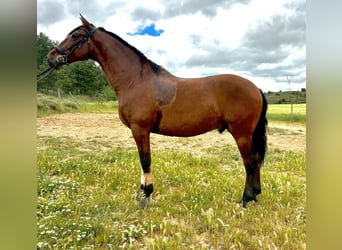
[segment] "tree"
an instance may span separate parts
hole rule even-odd
[[[54,44],[45,34],[41,33],[37,36],[37,74],[43,71],[48,68],[47,58],[46,56],[51,48]],[[54,80],[53,77],[48,79],[46,78],[42,80],[37,83],[37,88],[40,89],[50,89],[53,85]]]
[[[41,66],[47,66],[47,60],[46,56],[50,50],[55,44],[55,43],[50,40],[44,33],[39,33],[41,34],[37,35],[37,63],[38,67]]]
[[[89,60],[87,61],[81,62],[71,65],[71,75],[70,75],[72,82],[72,87],[71,91],[77,94],[81,94],[93,96],[97,95],[102,92],[103,87],[108,83],[101,75],[103,74],[101,69],[95,65],[94,61]]]

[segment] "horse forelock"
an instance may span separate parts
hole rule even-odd
[[[71,31],[68,33],[68,36],[75,32],[76,31],[82,28],[86,28],[85,27],[84,25],[81,25],[75,28]]]

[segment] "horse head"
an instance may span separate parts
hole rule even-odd
[[[56,69],[60,68],[62,65],[84,60],[88,59],[89,57],[90,43],[90,39],[95,32],[97,28],[89,22],[80,14],[80,18],[83,24],[72,30],[67,36],[59,45],[52,48],[48,54],[48,62],[50,66]]]

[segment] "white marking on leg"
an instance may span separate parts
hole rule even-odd
[[[141,184],[144,186],[146,186],[150,184],[153,184],[153,177],[151,173],[143,173],[142,171],[141,178]]]
[[[144,185],[145,181],[144,180],[144,173],[145,172],[141,171],[141,185],[145,186]]]

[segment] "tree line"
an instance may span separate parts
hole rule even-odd
[[[93,60],[87,60],[65,66],[58,70],[55,70],[43,79],[37,82],[37,90],[41,92],[53,92],[57,93],[57,90],[66,93],[70,93],[76,95],[86,95],[94,97],[100,97],[106,100],[115,100],[116,98],[115,94],[102,71],[101,67],[96,64]],[[58,42],[50,40],[44,33],[37,34],[37,75],[41,72],[48,68],[47,55],[53,46],[58,44]]]

